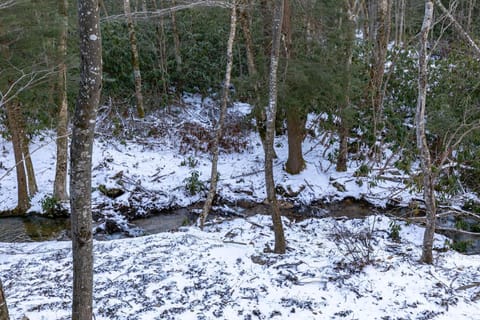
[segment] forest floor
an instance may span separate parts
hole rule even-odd
[[[267,252],[274,245],[270,218],[264,214],[232,219],[253,203],[263,203],[265,196],[262,147],[257,134],[253,132],[249,105],[236,103],[229,111],[219,164],[220,177],[217,207],[233,217],[220,222],[211,221],[204,232],[193,226],[170,232],[134,238],[95,242],[95,285],[94,310],[96,319],[461,319],[480,319],[480,256],[466,256],[448,249],[449,240],[437,234],[434,266],[419,264],[423,228],[379,214],[360,219],[328,218],[297,221],[284,217],[288,251],[282,257]],[[210,174],[209,150],[215,116],[214,101],[186,95],[180,105],[172,106],[169,113],[159,112],[141,120],[119,116],[121,112],[114,106],[104,106],[99,113],[93,161],[93,203],[97,230],[104,231],[112,220],[123,233],[136,233],[130,222],[135,218],[152,215],[202,202]],[[365,200],[381,208],[393,203],[400,206],[418,205],[421,194],[411,183],[411,176],[393,166],[398,157],[386,148],[379,163],[370,163],[371,170],[365,171],[363,149],[352,155],[347,172],[336,173],[334,163],[336,142],[332,133],[318,131],[318,123],[326,117],[311,117],[308,122],[309,132],[303,146],[307,167],[300,175],[289,175],[282,169],[288,154],[286,136],[276,138],[275,181],[283,206],[300,208],[321,202],[331,202],[349,197]],[[71,300],[71,245],[67,240],[36,243],[0,243],[0,271],[12,319],[20,319],[24,314],[32,320],[68,319]],[[32,212],[42,212],[41,202],[52,194],[55,160],[55,145],[52,133],[47,132],[41,137],[37,137],[31,147],[40,192],[32,201]],[[0,177],[0,210],[11,210],[16,204],[15,174],[5,172],[14,165],[10,142],[0,139]],[[451,195],[438,193],[439,197],[451,206],[459,208],[465,199],[477,199],[471,194]]]

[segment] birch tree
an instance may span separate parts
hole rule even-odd
[[[275,0],[273,16],[272,41],[272,45],[270,61],[269,88],[269,95],[268,104],[266,108],[266,125],[265,150],[265,175],[267,199],[271,207],[271,212],[275,238],[275,243],[274,252],[281,254],[285,253],[286,247],[284,232],[280,214],[280,210],[277,201],[275,191],[275,184],[273,174],[274,142],[275,128],[275,124],[277,109],[277,102],[278,88],[277,77],[279,60],[279,56],[281,40],[281,32],[284,10],[284,0]]]
[[[218,177],[218,168],[219,146],[222,135],[225,116],[227,111],[227,107],[233,62],[233,47],[236,31],[237,11],[236,4],[233,3],[230,22],[230,30],[227,47],[227,63],[224,82],[222,92],[222,99],[219,119],[217,125],[214,144],[212,152],[213,160],[212,158],[211,179],[210,186],[208,195],[204,205],[200,220],[200,225],[202,230],[206,219],[211,209],[214,197],[216,193]]]
[[[434,261],[432,251],[436,220],[436,201],[434,191],[434,175],[432,169],[431,157],[426,136],[426,102],[428,78],[428,60],[429,56],[427,52],[428,36],[432,25],[433,15],[433,2],[429,0],[425,1],[425,12],[422,27],[419,36],[420,40],[418,58],[418,94],[415,119],[416,123],[416,142],[419,153],[423,178],[423,188],[426,213],[426,226],[424,234],[422,255],[421,260],[426,263],[430,264]]]
[[[73,119],[73,130],[71,148],[71,162],[70,191],[73,267],[73,293],[72,320],[92,320],[93,274],[93,246],[91,200],[91,180],[92,150],[96,117],[100,96],[102,80],[102,54],[98,0],[79,0],[78,5],[80,48],[81,61],[80,66],[80,86]]]

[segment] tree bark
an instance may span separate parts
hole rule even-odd
[[[8,309],[4,293],[1,278],[0,281],[0,320],[9,320],[9,316]]]
[[[293,174],[299,174],[305,167],[305,161],[303,157],[302,145],[305,135],[305,131],[306,117],[302,114],[301,110],[297,110],[294,106],[289,106],[286,111],[287,132],[288,144],[288,157],[287,161],[285,165],[285,169],[288,173]]]
[[[182,71],[182,57],[181,52],[180,39],[178,30],[176,22],[176,17],[175,12],[172,11],[170,15],[171,17],[172,30],[174,43],[174,52],[176,64],[176,71],[178,75],[180,75]],[[175,7],[175,1],[173,0],[172,3]]]
[[[22,144],[23,144],[23,140],[21,137],[20,128],[17,117],[17,108],[14,104],[18,103],[15,101],[5,103],[9,129],[12,136],[12,142],[16,167],[17,185],[17,206],[15,210],[20,214],[24,214],[29,209],[30,205],[27,181],[27,176]]]
[[[339,151],[336,166],[336,171],[343,172],[347,170],[348,154],[348,137],[350,129],[350,126],[347,120],[346,112],[350,105],[350,101],[352,76],[351,71],[353,55],[353,51],[355,38],[355,20],[354,5],[350,1],[346,6],[346,22],[347,26],[346,30],[344,64],[345,62],[345,72],[344,76],[345,80],[345,91],[344,100],[339,107],[340,120],[338,132],[339,138]]]
[[[216,193],[218,177],[218,162],[220,141],[223,133],[223,127],[227,110],[227,106],[229,94],[229,89],[231,81],[231,75],[233,63],[233,47],[236,31],[237,11],[236,4],[234,3],[231,11],[230,32],[227,47],[227,63],[225,75],[225,79],[223,89],[221,106],[219,119],[217,125],[215,139],[212,151],[213,155],[211,173],[211,179],[209,192],[206,200],[203,209],[200,219],[200,227],[203,229],[205,221],[211,209],[214,197],[215,197]]]
[[[129,33],[129,37],[131,49],[132,57],[132,64],[134,76],[135,88],[135,93],[137,105],[136,106],[137,114],[139,118],[144,118],[145,114],[143,100],[142,86],[142,82],[139,57],[137,43],[135,28],[131,12],[130,4],[130,0],[124,0],[124,12],[126,16]]]
[[[373,129],[375,138],[379,137],[383,124],[383,103],[384,99],[383,80],[385,69],[385,64],[386,60],[391,27],[390,20],[390,9],[391,5],[390,0],[379,0],[376,8],[374,46],[372,54],[372,66],[370,72],[370,87],[373,112]],[[374,143],[374,156],[378,159],[380,151],[378,149],[376,143]]]
[[[257,73],[255,62],[254,53],[254,46],[250,29],[249,15],[246,6],[248,5],[247,1],[243,0],[240,4],[241,6],[239,12],[239,18],[243,33],[245,41],[247,60],[247,65],[248,71],[250,76],[256,77]]]
[[[434,179],[432,169],[431,158],[426,137],[426,113],[425,109],[426,105],[427,86],[428,76],[428,60],[427,45],[429,32],[432,25],[433,15],[433,2],[429,0],[425,1],[425,13],[421,31],[419,35],[420,37],[418,87],[418,95],[416,111],[416,133],[417,147],[419,151],[423,178],[424,198],[426,209],[426,225],[423,242],[423,247],[421,260],[425,263],[433,264],[433,255],[432,253],[436,219],[436,203],[434,191]]]
[[[100,98],[102,79],[102,52],[98,0],[79,0],[78,5],[80,48],[81,61],[80,68],[80,86],[73,121],[73,130],[71,148],[71,164],[70,191],[73,267],[73,291],[72,320],[92,320],[93,276],[93,246],[91,200],[91,177],[92,151],[96,116]]]
[[[302,145],[305,135],[305,131],[306,117],[301,109],[296,106],[290,105],[286,107],[286,115],[288,146],[288,158],[284,169],[291,174],[299,174],[305,167],[305,161],[303,157]],[[282,31],[284,46],[283,54],[288,66],[288,61],[292,55],[292,40],[291,13],[290,4],[288,0],[284,0],[284,11],[282,25]]]
[[[284,232],[275,192],[275,184],[273,174],[274,141],[275,129],[275,124],[277,108],[277,80],[282,24],[284,8],[284,0],[275,0],[273,16],[272,41],[272,46],[270,64],[269,87],[269,99],[265,114],[266,114],[266,128],[265,151],[265,174],[267,198],[270,205],[275,237],[275,243],[274,252],[280,254],[286,253],[286,246]]]
[[[66,80],[67,68],[66,64],[67,50],[68,16],[68,0],[59,0],[59,12],[62,19],[62,25],[59,44],[59,52],[60,56],[58,92],[59,92],[59,108],[57,130],[57,135],[56,166],[53,196],[60,201],[68,201],[67,186],[67,173],[68,151],[68,112],[67,93]]]
[[[35,176],[33,164],[30,154],[29,149],[29,145],[30,141],[26,133],[26,126],[25,122],[24,117],[20,108],[20,104],[16,104],[15,107],[16,107],[17,125],[19,125],[19,130],[22,140],[23,140],[21,145],[22,147],[23,158],[25,162],[25,166],[27,177],[27,182],[29,197],[33,197],[37,193],[38,189]]]

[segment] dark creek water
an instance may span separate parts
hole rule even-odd
[[[67,232],[70,228],[70,220],[65,218],[52,219],[36,216],[27,216],[25,217],[14,217],[0,218],[0,242],[18,242],[41,241],[64,238]]]
[[[70,226],[69,219],[52,219],[35,216],[15,217],[0,218],[0,242],[23,242],[68,239]],[[322,204],[299,208],[282,209],[282,214],[294,219],[301,220],[310,217],[315,217],[319,218],[330,217],[362,218],[377,213],[377,209],[366,202],[351,199],[347,199],[340,202],[328,204]],[[181,208],[165,213],[131,221],[132,227],[143,230],[143,234],[152,234],[174,230],[182,226],[193,223],[196,215],[192,213],[192,208]],[[446,229],[438,231],[448,237],[455,248],[468,254],[480,254],[480,233],[473,233],[467,234],[455,229],[457,220],[453,217],[438,219],[438,225]],[[242,216],[250,216],[256,214],[269,214],[269,206],[262,204],[253,204],[246,208],[235,207],[231,210]],[[388,210],[379,210],[395,216],[405,218],[409,213],[409,208],[396,208]],[[122,233],[111,235],[99,234],[95,237],[102,240],[126,237]],[[480,225],[480,221],[465,219],[467,223]]]

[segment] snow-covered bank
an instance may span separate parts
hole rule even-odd
[[[93,207],[101,207],[100,213],[109,218],[122,216],[120,208],[134,208],[137,215],[143,215],[153,209],[187,206],[205,198],[205,191],[193,194],[186,189],[191,182],[199,187],[208,185],[211,163],[210,154],[205,152],[214,123],[212,116],[215,112],[212,101],[206,99],[202,100],[197,96],[185,96],[183,106],[172,107],[172,114],[161,112],[149,115],[145,120],[125,119],[111,120],[112,106],[103,108],[99,116],[93,154]],[[383,161],[375,166],[369,172],[364,172],[364,162],[352,155],[347,172],[336,172],[334,163],[336,143],[331,133],[321,131],[318,126],[322,118],[311,115],[307,126],[316,134],[307,136],[303,144],[306,169],[298,175],[291,175],[282,170],[288,155],[288,145],[286,136],[276,137],[275,147],[278,157],[275,161],[274,168],[275,181],[280,191],[279,196],[294,204],[308,204],[316,200],[333,201],[348,197],[363,198],[376,205],[383,206],[391,199],[402,205],[407,205],[413,197],[421,197],[420,193],[407,185],[409,178],[393,167],[392,153],[386,150]],[[218,194],[223,199],[231,203],[242,200],[263,202],[265,198],[263,151],[259,137],[253,130],[248,116],[251,106],[236,102],[229,110],[225,147],[230,151],[220,153]],[[32,211],[41,212],[41,199],[52,194],[55,163],[55,145],[54,132],[45,132],[43,136],[35,138],[31,146],[33,161],[40,192],[32,199]],[[7,170],[15,165],[10,141],[0,138],[0,146],[3,151],[0,155],[0,210],[14,209],[16,202],[16,183],[14,170],[7,174]],[[102,187],[122,189],[125,193],[115,199],[110,199],[101,192]]]
[[[238,219],[210,226],[203,232],[193,227],[174,233],[165,233],[144,237],[95,243],[95,272],[94,311],[96,320],[133,319],[390,319],[480,319],[480,285],[480,256],[464,256],[453,251],[435,253],[435,265],[420,265],[422,227],[401,224],[400,243],[388,239],[390,218],[380,216],[359,220],[311,219],[296,224],[284,219],[288,244],[287,255],[264,253],[265,247],[274,245],[270,217],[257,215],[246,220]],[[72,275],[71,271],[71,250],[69,242],[48,242],[44,243],[12,244],[0,243],[0,270],[12,319],[20,319],[24,314],[32,320],[69,319]],[[339,237],[345,232],[356,235],[362,230],[367,234],[371,230],[371,263],[362,269],[357,267]],[[365,249],[360,238],[354,235],[347,244]],[[443,247],[445,238],[437,236],[435,245],[439,248]]]

